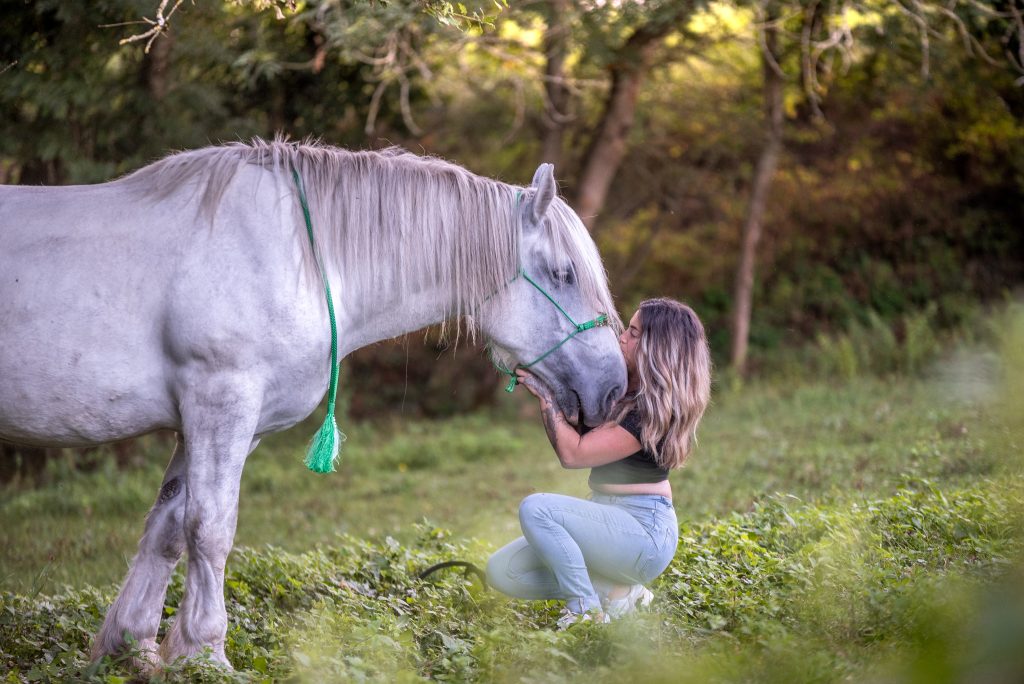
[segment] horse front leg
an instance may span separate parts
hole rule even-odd
[[[257,443],[254,432],[259,406],[251,404],[253,392],[244,388],[219,386],[214,390],[188,400],[182,408],[185,439],[189,455],[187,471],[183,526],[188,558],[184,594],[175,622],[161,645],[161,654],[166,663],[201,654],[208,648],[214,660],[231,667],[224,652],[227,622],[224,594],[224,575],[226,560],[232,546],[236,526],[240,481],[245,460]]]
[[[145,531],[118,596],[106,614],[104,622],[93,643],[92,654],[94,659],[123,652],[127,646],[126,636],[135,641],[139,648],[141,661],[138,665],[144,669],[151,669],[159,663],[156,639],[168,582],[185,546],[182,524],[184,511],[187,452],[182,437],[178,435],[175,449],[164,475],[162,485],[156,500],[146,517]]]

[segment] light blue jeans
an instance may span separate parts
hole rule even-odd
[[[595,493],[587,500],[557,494],[537,493],[525,498],[519,508],[520,522],[524,535],[500,549],[487,562],[487,583],[502,593],[521,599],[566,599],[569,610],[579,613],[601,608],[601,599],[616,585],[646,584],[663,572],[673,558],[678,540],[678,526],[675,511],[669,498],[658,495],[608,495]]]

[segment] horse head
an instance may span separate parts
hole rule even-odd
[[[557,194],[552,164],[541,164],[530,186],[519,193],[515,218],[519,225],[518,238],[519,272],[511,282],[488,302],[483,320],[484,331],[490,339],[492,356],[508,370],[525,367],[550,388],[560,409],[572,424],[594,426],[606,421],[612,407],[625,391],[627,378],[624,360],[617,339],[622,326],[613,304],[602,263],[595,244],[578,216]]]

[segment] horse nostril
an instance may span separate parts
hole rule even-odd
[[[616,384],[606,394],[602,403],[602,407],[603,413],[607,416],[614,405],[624,393],[624,388],[620,385]]]

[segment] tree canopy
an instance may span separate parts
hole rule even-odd
[[[153,25],[127,23],[154,16],[153,0],[72,3],[38,0],[7,8],[0,30],[0,179],[5,183],[90,183],[110,179],[176,149],[279,133],[356,148],[398,145],[454,160],[480,173],[525,183],[539,162],[553,159],[563,192],[587,220],[603,253],[624,313],[646,296],[669,295],[691,302],[706,322],[720,359],[727,351],[742,228],[765,139],[763,87],[765,59],[781,86],[782,144],[766,201],[754,280],[750,339],[754,368],[773,353],[878,316],[898,329],[900,317],[927,310],[938,325],[960,323],[975,302],[1003,297],[1021,283],[1024,174],[1021,0],[947,3],[816,0],[695,2],[678,0],[541,0],[511,4],[343,0],[167,3],[175,12],[156,38],[119,43]],[[777,48],[765,51],[769,32]]]

